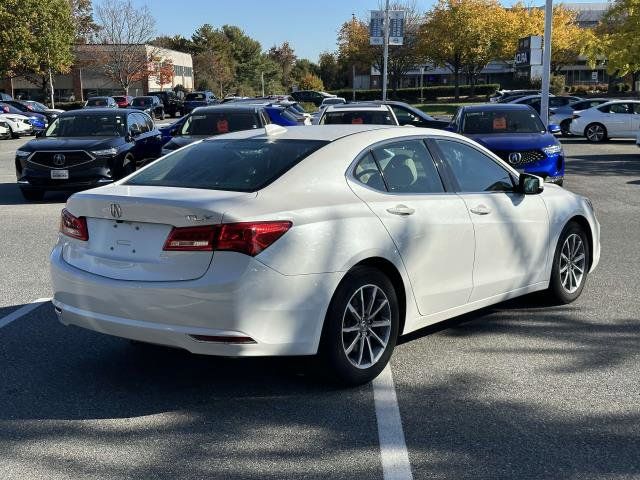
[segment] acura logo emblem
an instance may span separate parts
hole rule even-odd
[[[508,157],[509,162],[513,164],[516,164],[520,162],[522,158],[522,154],[518,152],[512,152],[514,153],[510,153]]]
[[[113,202],[110,206],[110,212],[112,217],[116,218],[120,218],[122,215],[122,207],[118,204]]]
[[[53,156],[53,164],[56,166],[63,166],[65,163],[65,155],[63,154],[58,153]]]

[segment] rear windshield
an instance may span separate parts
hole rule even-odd
[[[182,135],[196,135],[209,136],[238,131],[259,128],[257,115],[250,112],[219,112],[217,113],[198,113],[192,114],[185,122],[182,129]]]
[[[522,133],[543,133],[547,131],[536,113],[530,110],[522,110],[505,110],[474,112],[468,112],[464,117],[462,132],[466,134]]]
[[[221,140],[206,140],[170,154],[158,160],[128,180],[126,185],[160,186],[250,192],[262,189],[312,153],[328,143],[324,141],[312,140],[244,139],[235,139]]]
[[[326,114],[323,119],[322,124],[371,124],[392,125],[396,125],[389,112],[375,111],[353,111],[349,112],[331,112]]]
[[[56,118],[51,124],[44,134],[47,137],[82,137],[105,136],[125,136],[125,119],[123,115],[87,115],[77,114],[75,115],[67,115]]]
[[[151,105],[152,103],[152,99],[147,97],[138,97],[133,99],[132,104],[134,106],[142,106]]]
[[[190,93],[186,95],[185,100],[190,101],[200,101],[205,100],[206,96],[202,93]]]
[[[106,98],[95,98],[93,99],[89,99],[86,104],[88,106],[107,106],[108,102]]]

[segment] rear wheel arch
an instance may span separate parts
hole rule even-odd
[[[352,267],[350,271],[357,267],[370,267],[380,271],[390,280],[394,288],[398,300],[400,325],[399,326],[399,335],[402,335],[405,323],[407,304],[406,291],[403,279],[396,266],[390,261],[381,257],[371,257],[361,261]]]

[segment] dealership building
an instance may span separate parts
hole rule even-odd
[[[138,57],[140,63],[152,57],[155,64],[171,63],[173,68],[173,77],[161,87],[156,76],[145,73],[137,76],[141,77],[130,84],[129,95],[135,96],[143,95],[149,91],[173,88],[179,84],[187,90],[192,90],[194,86],[193,62],[190,54],[148,45],[130,45],[85,44],[74,46],[75,63],[68,73],[54,76],[54,95],[56,101],[81,101],[91,96],[114,95],[124,95],[123,88],[105,73],[106,67],[114,51],[122,51],[130,58]],[[15,98],[43,99],[42,86],[37,84],[38,78],[17,77],[12,79],[5,79],[0,91],[13,94]]]
[[[527,71],[530,79],[537,76],[536,62],[532,68],[530,56],[524,62],[522,52],[535,50],[539,47],[541,52],[542,44],[535,44],[533,49],[521,45],[519,49],[520,56],[512,61],[491,61],[480,73],[477,83],[493,83],[508,84],[515,79],[524,77]],[[417,67],[407,72],[401,81],[401,87],[419,87],[421,83],[425,86],[432,85],[453,84],[454,80],[453,73],[447,68],[437,67],[428,63]],[[609,77],[604,66],[599,66],[595,69],[588,68],[586,57],[578,57],[573,64],[562,67],[559,72],[564,75],[567,85],[592,85],[600,83],[608,83]],[[610,5],[606,1],[596,3],[563,3],[562,7],[577,12],[577,24],[583,28],[591,28],[596,26],[602,18]],[[379,71],[372,67],[370,75],[361,75],[356,77],[355,88],[381,88],[381,76]],[[532,42],[538,42],[535,36]],[[540,57],[533,62],[541,61]]]

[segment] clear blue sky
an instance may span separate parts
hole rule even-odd
[[[317,61],[320,53],[335,50],[337,33],[341,24],[350,19],[353,12],[359,18],[366,18],[370,9],[376,9],[381,2],[377,0],[211,0],[187,0],[180,2],[173,0],[133,0],[138,5],[147,4],[156,18],[158,34],[180,34],[188,38],[202,24],[209,23],[216,27],[226,24],[236,25],[262,44],[263,50],[267,50],[273,45],[288,41],[295,51],[298,57]],[[415,0],[418,11],[426,11],[434,4],[434,0]],[[510,0],[501,2],[506,6],[516,2]],[[543,0],[531,2],[537,5],[544,4]],[[576,0],[571,3],[583,3]]]

